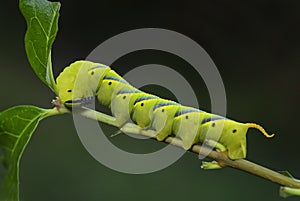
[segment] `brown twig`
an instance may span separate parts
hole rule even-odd
[[[198,145],[194,145],[191,150],[193,152],[197,154],[200,154],[200,149],[202,153],[208,153],[207,157],[218,162],[219,163],[233,168],[238,169],[266,179],[279,184],[283,186],[286,186],[294,188],[300,188],[300,183],[291,178],[272,170],[244,159],[234,160],[229,159],[226,155],[216,151],[212,150],[212,151],[209,149],[203,146]],[[179,139],[171,137],[169,137],[164,141],[167,143],[172,144],[179,147],[182,147],[182,143]]]
[[[294,179],[281,174],[277,172],[254,163],[244,159],[234,160],[229,159],[226,154],[212,150],[204,146],[194,145],[190,150],[190,151],[200,155],[204,153],[209,158],[213,160],[218,162],[219,165],[223,166],[227,166],[244,171],[271,181],[280,184],[281,186],[285,186],[300,189],[300,183]],[[110,116],[90,109],[87,109],[81,112],[81,116],[82,115],[95,120],[114,126],[116,126],[116,122],[114,118]],[[121,130],[126,132],[135,134],[142,135],[156,139],[154,132],[151,130],[142,130],[138,128],[135,124],[129,124],[124,125]],[[172,137],[167,137],[165,140],[166,143],[174,145],[183,148],[182,142],[180,139]]]

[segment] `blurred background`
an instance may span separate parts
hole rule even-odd
[[[300,153],[297,147],[300,139],[298,121],[300,93],[299,75],[300,71],[300,17],[299,13],[300,2],[295,0],[251,1],[174,1],[170,3],[163,1],[87,1],[64,1],[60,10],[59,32],[52,51],[54,71],[56,77],[65,66],[78,59],[83,59],[98,45],[110,37],[128,30],[151,27],[168,29],[184,34],[199,43],[209,54],[218,68],[223,79],[227,93],[228,117],[244,122],[256,122],[262,124],[268,131],[278,134],[272,139],[266,139],[258,131],[250,130],[248,136],[248,159],[275,170],[287,170],[296,177],[300,178]],[[62,115],[46,119],[41,122],[26,149],[20,164],[20,181],[21,201],[79,200],[93,201],[100,200],[207,200],[211,201],[222,200],[264,200],[268,201],[282,200],[278,194],[279,186],[263,179],[231,168],[225,168],[221,170],[207,171],[200,169],[201,162],[195,154],[189,153],[167,168],[158,172],[142,175],[133,175],[116,172],[97,162],[85,149],[81,143],[74,127],[71,115]],[[16,105],[30,104],[45,108],[52,108],[51,101],[55,96],[37,77],[31,69],[26,57],[23,40],[26,28],[25,21],[18,10],[18,1],[3,1],[0,14],[1,28],[0,91],[0,111]],[[210,104],[207,91],[200,77],[195,76],[187,63],[172,55],[156,51],[141,51],[124,56],[114,63],[113,67],[122,75],[134,66],[152,63],[159,63],[185,71],[198,96],[201,109],[210,111]],[[165,144],[150,140],[141,142],[124,135],[110,140],[125,150],[138,150],[142,152],[161,148]],[[166,89],[156,87],[158,94],[166,94]],[[0,181],[5,174],[1,166]],[[300,199],[295,197],[288,200]]]

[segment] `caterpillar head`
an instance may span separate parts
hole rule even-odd
[[[67,107],[78,106],[92,101],[101,79],[109,68],[109,67],[99,64],[87,61],[76,61],[69,66],[65,68],[63,72],[62,71],[56,80],[57,83],[58,95],[62,103],[66,105]]]
[[[249,128],[255,128],[257,129],[268,138],[272,137],[275,135],[273,134],[271,135],[267,134],[265,130],[260,126],[256,124],[252,123],[241,123],[226,119],[224,120],[218,120],[207,123],[211,130],[212,129],[217,129],[221,127],[222,128],[220,138],[218,141],[226,147],[228,151],[228,157],[234,160],[239,159],[246,158],[247,151],[246,148],[246,135]]]

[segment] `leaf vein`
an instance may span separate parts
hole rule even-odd
[[[32,119],[30,122],[30,123],[27,124],[24,128],[20,134],[20,136],[22,136],[28,127],[35,121],[42,116],[41,115],[37,116],[37,117]],[[17,138],[17,139],[12,149],[11,154],[12,155],[13,155],[16,147],[19,142],[19,140],[22,138],[21,137]]]
[[[14,133],[7,131],[2,132],[2,133],[16,138],[17,138],[21,137],[19,136]]]
[[[29,40],[28,43],[29,41],[31,45],[36,58],[37,58],[37,59],[41,65],[45,68],[46,68],[46,65],[42,63],[42,62],[38,56],[36,51],[34,45],[33,41]]]

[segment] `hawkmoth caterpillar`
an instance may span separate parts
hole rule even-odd
[[[207,139],[207,133],[210,132],[209,138],[213,141],[222,145],[226,148],[229,158],[234,159],[246,158],[246,134],[249,128],[253,128],[257,129],[264,135],[269,138],[275,134],[270,135],[259,125],[252,123],[242,123],[217,115],[213,114],[194,108],[182,105],[174,101],[163,99],[157,96],[142,91],[136,88],[131,85],[113,70],[108,66],[101,64],[88,61],[76,61],[64,69],[57,78],[57,83],[58,95],[62,103],[69,108],[78,106],[90,102],[95,96],[101,104],[111,109],[113,115],[120,126],[124,125],[130,119],[137,125],[144,129],[152,129],[156,131],[157,139],[161,141],[171,134],[176,136],[182,140],[184,149],[188,150],[195,144],[203,142]],[[219,136],[215,134],[217,130],[219,130]]]

